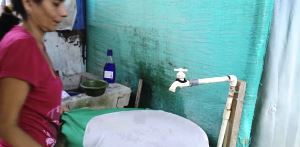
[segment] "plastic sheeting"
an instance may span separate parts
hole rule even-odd
[[[135,91],[139,78],[143,78],[143,88],[141,93],[140,106],[155,109],[160,109],[180,115],[189,119],[201,126],[208,135],[212,147],[216,145],[222,119],[222,113],[224,109],[228,90],[228,83],[211,84],[182,89],[178,89],[176,93],[168,92],[169,87],[174,81],[177,75],[172,69],[182,67],[188,69],[187,78],[192,79],[222,76],[233,74],[247,82],[247,88],[238,141],[238,146],[249,146],[250,134],[258,88],[261,76],[265,52],[273,10],[273,0],[212,1],[208,0],[120,0],[116,1],[108,0],[88,0],[87,5],[87,70],[101,77],[103,67],[106,61],[106,48],[112,48],[114,52],[114,60],[116,64],[117,81],[130,87]]]
[[[76,0],[65,0],[64,2],[67,13],[68,14],[67,17],[65,17],[61,23],[57,26],[57,30],[72,30],[73,28],[74,23],[75,23],[77,12]]]
[[[76,18],[75,21],[73,28],[73,29],[77,30],[81,30],[85,29],[85,0],[76,0],[77,12]]]
[[[1,14],[3,10],[1,9],[5,6],[9,6],[11,4],[10,0],[0,0],[0,14]]]
[[[253,142],[252,147],[300,147],[300,114],[299,116],[300,108],[300,89],[299,91],[300,83],[300,40],[299,42],[300,34],[300,0],[277,0],[275,4],[274,18],[273,22],[268,50],[266,58],[259,99],[257,109],[258,110],[256,114],[258,114],[255,118],[254,133],[252,141]]]
[[[4,6],[8,6],[12,3],[11,2],[10,0],[0,0],[1,6],[1,7]]]

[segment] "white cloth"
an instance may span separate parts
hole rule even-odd
[[[84,147],[209,147],[208,138],[204,131],[196,124],[189,120],[174,114],[158,110],[133,110],[129,111],[124,111],[111,113],[97,116],[91,119],[87,124],[84,136],[83,143]]]
[[[66,91],[62,90],[62,92],[61,96],[62,100],[68,97],[70,97],[70,96]]]
[[[252,147],[300,147],[300,89],[299,91],[300,83],[300,26],[300,0],[275,0],[273,23],[271,30],[269,46],[266,58],[264,73],[262,80],[262,86],[260,94],[260,100],[257,107],[259,111],[256,121],[257,125],[255,126],[253,139],[252,143]]]

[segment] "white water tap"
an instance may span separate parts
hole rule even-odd
[[[177,76],[177,79],[181,80],[179,81],[184,81],[185,79],[185,73],[183,73],[188,71],[188,69],[178,68],[173,70],[178,72],[176,76]]]
[[[185,79],[185,73],[183,73],[188,71],[187,69],[179,68],[177,69],[175,69],[173,70],[178,72],[176,76],[177,78],[175,82],[173,82],[169,89],[170,91],[175,92],[177,87],[181,87],[179,88],[190,86],[190,82]]]

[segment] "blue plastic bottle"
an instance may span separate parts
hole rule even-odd
[[[112,49],[108,49],[107,52],[107,56],[108,58],[103,70],[103,80],[107,81],[109,83],[113,83],[115,82],[116,74],[116,67],[113,61],[113,57],[112,59],[113,54]]]

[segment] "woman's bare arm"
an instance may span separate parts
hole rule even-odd
[[[40,145],[18,126],[18,120],[20,111],[26,99],[28,93],[30,89],[30,85],[26,82],[15,78],[3,78],[1,79],[0,80],[0,121],[1,119],[0,128],[0,138],[3,138],[6,142],[15,147],[39,147],[42,145]]]

